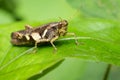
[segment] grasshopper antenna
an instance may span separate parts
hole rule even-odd
[[[79,15],[79,10],[77,9],[74,14],[73,14],[66,20],[72,20],[74,17]],[[64,20],[60,17],[57,17],[61,20],[59,21],[63,21]]]
[[[59,16],[60,21],[62,21],[64,20],[60,17]]]
[[[77,9],[74,14],[73,14],[66,20],[72,20],[74,17],[79,15],[79,10]]]

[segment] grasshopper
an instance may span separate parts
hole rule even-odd
[[[30,45],[34,44],[36,48],[37,46],[37,44],[40,43],[46,42],[50,42],[52,46],[53,46],[55,51],[57,50],[57,49],[53,42],[59,38],[61,36],[69,35],[73,35],[74,37],[76,36],[75,33],[68,33],[67,31],[68,21],[66,20],[62,20],[58,22],[53,22],[37,27],[33,28],[32,26],[28,25],[25,26],[25,30],[22,30],[14,32],[11,33],[11,43],[14,45]],[[77,44],[77,41],[75,37],[75,41]]]

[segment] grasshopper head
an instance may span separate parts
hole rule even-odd
[[[67,32],[67,27],[68,23],[67,20],[63,20],[59,22],[59,31],[58,31],[60,35],[60,36],[64,36]]]

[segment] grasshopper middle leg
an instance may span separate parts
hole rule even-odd
[[[57,39],[58,39],[58,36],[56,36],[50,40],[51,45],[53,46],[55,51],[57,50],[56,46],[52,43]]]

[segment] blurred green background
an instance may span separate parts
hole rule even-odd
[[[76,12],[77,10],[74,8],[81,9],[80,13],[81,12],[82,17],[90,17],[90,16],[96,17],[105,18],[105,16],[106,15],[102,14],[104,16],[97,16],[99,12],[97,13],[96,11],[95,14],[95,16],[93,16],[94,14],[91,10],[91,7],[93,7],[92,2],[86,2],[89,3],[87,7],[86,5],[86,9],[82,8],[82,10],[78,5],[80,4],[85,0],[76,0],[77,3],[77,1],[81,2],[76,5],[75,4],[75,0],[0,0],[0,24],[6,24],[13,23],[17,21],[35,21],[50,20],[55,19],[60,20],[59,18],[60,16],[63,20],[64,19],[70,20],[72,17]],[[97,63],[90,61],[85,61],[80,59],[66,58],[66,59],[63,63],[53,70],[37,80],[102,80],[108,64],[104,63]],[[120,67],[114,66],[113,66],[110,72],[110,74],[108,79],[111,80],[120,80]],[[107,19],[115,19],[116,16],[120,14],[114,14],[114,16],[112,12],[112,15],[108,15]],[[88,8],[89,9],[88,13],[90,13],[93,15],[89,15],[84,11]],[[73,7],[69,6],[72,5]],[[95,0],[97,1],[99,1],[99,0]],[[108,12],[104,13],[107,14],[107,13]],[[84,15],[82,15],[82,14],[86,14]],[[114,12],[116,11],[115,9]],[[30,80],[32,79],[31,77]],[[100,9],[99,11],[101,11]],[[119,12],[118,10],[117,12]],[[33,80],[35,80],[34,78]],[[109,3],[109,0],[108,1]]]

